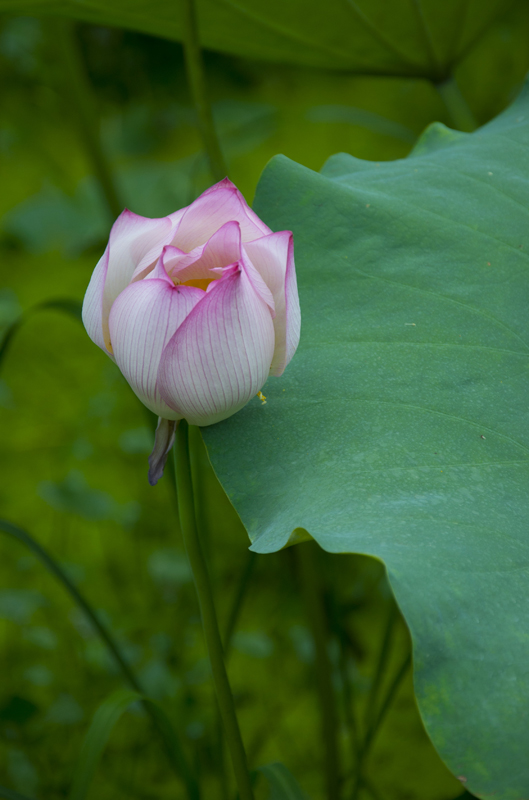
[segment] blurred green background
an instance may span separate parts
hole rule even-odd
[[[177,522],[170,474],[152,489],[146,481],[146,461],[152,445],[152,423],[112,363],[92,344],[77,320],[59,310],[41,310],[28,318],[13,337],[0,367],[0,402],[2,444],[0,516],[24,528],[48,547],[106,622],[148,693],[162,702],[177,725],[208,800],[233,798],[235,792],[227,757],[219,743],[218,722],[194,593]],[[405,158],[422,129],[435,119],[456,128],[463,118],[480,126],[511,102],[529,68],[529,4],[524,0],[501,8],[458,62],[453,73],[466,104],[462,118],[429,78],[369,75],[205,52],[207,83],[220,140],[232,179],[251,202],[263,166],[278,152],[317,171],[331,154],[342,151],[373,161]],[[63,46],[64,25],[57,18],[12,16],[0,18],[0,256],[1,260],[0,321],[4,334],[23,311],[49,298],[82,299],[92,271],[103,250],[112,221],[83,133]],[[123,682],[93,629],[52,577],[22,545],[0,532],[0,783],[31,797],[52,800],[67,796],[84,733],[97,706]],[[132,31],[80,23],[71,28],[90,92],[94,127],[111,168],[120,204],[146,216],[162,216],[190,202],[212,182],[197,130],[180,43]],[[251,767],[282,760],[313,800],[326,797],[322,769],[323,752],[315,687],[314,646],[301,590],[299,557],[295,547],[277,554],[255,557],[233,638],[229,667]],[[343,798],[352,797],[356,729],[361,728],[392,600],[381,563],[365,557],[335,556],[317,553],[339,719]],[[368,759],[368,782],[361,799],[449,800],[465,793],[460,781],[449,774],[426,737],[415,703],[410,669],[398,688]],[[109,800],[185,797],[142,710],[134,706],[113,732],[89,796]],[[222,625],[225,629],[248,561],[246,534],[203,458],[198,464],[208,500],[207,549]],[[410,648],[405,622],[397,620],[381,690],[387,690]],[[264,779],[257,778],[257,798],[269,796]]]

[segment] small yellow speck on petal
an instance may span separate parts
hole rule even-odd
[[[261,401],[264,404],[266,404],[266,398],[262,392],[260,390],[257,394],[257,396]]]

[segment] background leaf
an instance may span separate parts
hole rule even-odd
[[[214,467],[247,528],[256,551],[266,553],[285,547],[293,531],[305,528],[327,551],[369,553],[382,559],[414,640],[415,684],[422,714],[434,743],[456,776],[476,795],[518,800],[529,793],[528,722],[521,710],[528,692],[529,618],[527,580],[529,331],[528,326],[529,93],[527,87],[510,110],[474,134],[457,134],[437,124],[427,130],[410,159],[384,163],[368,163],[343,154],[330,159],[321,176],[280,157],[266,169],[258,189],[254,209],[274,230],[293,229],[303,318],[300,348],[282,380],[266,384],[267,405],[252,401],[239,415],[203,431]]]
[[[81,322],[81,317],[82,305],[78,300],[67,298],[58,298],[45,301],[30,308],[22,314],[9,325],[3,334],[3,338],[0,344],[0,368],[7,351],[10,346],[15,335],[25,321],[37,311],[46,310],[52,310],[61,311],[71,316]]]
[[[441,4],[433,0],[368,0],[330,0],[325,4],[303,0],[270,0],[265,4],[251,0],[199,0],[198,7],[202,43],[208,48],[251,58],[355,71],[359,73],[430,77],[436,80],[447,78],[452,68],[495,18],[504,14],[514,3],[503,0],[446,0]],[[76,2],[72,0],[0,0],[0,11],[17,14],[59,13],[93,23],[119,26],[178,40],[182,38],[181,6],[169,0],[115,0],[111,4],[98,0]]]

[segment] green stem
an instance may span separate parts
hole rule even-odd
[[[216,131],[213,116],[206,89],[205,72],[200,44],[196,9],[194,0],[183,0],[183,25],[184,35],[183,44],[187,75],[192,98],[197,116],[199,130],[214,180],[218,182],[227,176],[227,169]]]
[[[442,99],[449,114],[452,123],[455,129],[465,132],[473,132],[478,126],[477,122],[454,77],[450,77],[448,80],[435,84],[437,90]]]
[[[217,698],[239,792],[240,800],[253,800],[253,794],[244,747],[235,710],[234,702],[226,670],[211,586],[209,580],[207,569],[198,534],[196,522],[189,445],[189,426],[185,420],[181,420],[177,427],[175,453],[177,486],[180,520],[185,546],[192,570],[201,613],[202,623],[212,671]]]
[[[296,549],[307,616],[314,640],[316,673],[321,722],[321,728],[325,760],[324,766],[328,800],[338,800],[339,796],[340,768],[337,734],[339,728],[335,694],[332,682],[332,669],[327,647],[328,640],[323,599],[323,590],[315,559],[317,544],[310,542],[299,545]]]
[[[394,628],[398,614],[396,604],[391,601],[387,620],[381,645],[374,677],[371,685],[366,709],[365,730],[364,739],[358,753],[356,777],[351,800],[357,800],[363,781],[364,764],[377,728],[376,704],[389,656]]]
[[[367,704],[365,730],[368,731],[373,727],[376,710],[376,704],[389,656],[394,628],[398,615],[396,604],[391,601],[383,637],[378,658],[375,674],[371,685]]]
[[[93,90],[88,77],[83,59],[75,33],[74,22],[64,18],[58,18],[48,22],[53,37],[56,55],[61,73],[60,77],[71,112],[75,117],[78,129],[93,170],[102,190],[110,216],[114,219],[123,211],[123,205],[119,198],[111,168],[109,162],[101,144],[98,126],[99,116]]]
[[[340,650],[339,667],[342,685],[344,710],[345,719],[350,739],[354,750],[357,754],[359,743],[358,730],[353,710],[353,695],[351,683],[348,670],[348,661],[347,663],[348,653],[347,643],[342,636],[340,644]]]
[[[367,732],[364,747],[364,756],[370,748],[377,732],[380,728],[388,710],[392,703],[396,693],[403,679],[411,664],[411,652],[406,657],[395,675],[380,709],[371,727]]]
[[[140,695],[146,695],[137,678],[123,657],[117,645],[111,635],[95,613],[90,605],[61,567],[35,539],[22,529],[4,520],[0,520],[0,529],[24,544],[35,554],[48,570],[63,586],[90,621],[104,643],[119,669],[131,688]],[[169,744],[163,730],[162,723],[155,710],[149,703],[145,703],[144,708],[163,740],[169,760],[176,774],[185,784],[189,800],[199,800],[200,794],[197,782],[190,769],[181,746],[178,742],[175,735]]]
[[[223,639],[224,645],[224,656],[226,662],[228,660],[231,649],[233,636],[242,607],[244,599],[254,567],[257,553],[247,550],[247,557],[228,616],[228,620],[226,626]],[[227,780],[224,765],[224,750],[223,729],[222,720],[218,713],[217,735],[220,771],[222,778],[222,785],[224,796],[224,800],[228,800],[228,793]]]
[[[355,780],[352,796],[353,800],[357,798],[361,787],[363,786],[375,797],[376,790],[363,773],[365,761],[375,738],[390,707],[397,691],[411,663],[411,653],[409,653],[404,660],[393,679],[380,709],[367,731],[358,758],[357,770]]]
[[[224,741],[224,729],[219,707],[217,702],[217,709],[215,731],[215,735],[217,747],[217,760],[222,800],[230,800],[230,792],[226,765]]]

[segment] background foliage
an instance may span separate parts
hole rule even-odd
[[[0,375],[3,451],[0,515],[27,529],[52,551],[110,627],[150,695],[164,701],[203,777],[203,797],[224,799],[234,792],[218,743],[218,728],[193,591],[176,523],[170,478],[152,490],[146,483],[146,460],[151,444],[151,423],[112,364],[90,342],[76,319],[51,308],[31,315],[12,338]],[[112,222],[90,150],[71,78],[62,22],[53,16],[33,17],[19,14],[64,11],[85,21],[74,29],[90,91],[88,109],[114,176],[119,203],[147,216],[163,215],[189,202],[211,182],[187,88],[179,34],[179,11],[169,4],[20,3],[0,3],[1,153],[1,320],[5,329],[33,304],[55,297],[81,299]],[[529,66],[529,4],[437,3],[324,4],[267,4],[263,11],[249,1],[199,5],[209,90],[231,177],[251,201],[262,167],[278,152],[315,171],[334,153],[344,151],[375,163],[405,157],[426,125],[435,120],[467,130],[494,117],[513,99]],[[0,564],[0,648],[4,680],[0,688],[0,782],[30,796],[52,800],[67,796],[82,740],[93,712],[122,682],[94,631],[36,559],[15,540],[4,536]],[[252,767],[277,761],[285,763],[313,800],[324,797],[313,643],[301,592],[298,547],[257,557],[234,635],[230,669]],[[381,644],[393,603],[380,561],[360,556],[335,556],[319,552],[317,561],[326,611],[334,686],[338,698],[343,797],[352,797],[357,734],[368,714]],[[361,797],[450,799],[465,791],[431,746],[418,715],[409,669],[366,758],[366,782]],[[90,791],[99,799],[184,797],[140,708],[134,705],[114,731]],[[199,465],[212,497],[208,553],[224,626],[248,558],[246,534],[203,460]],[[409,652],[409,634],[400,617],[393,632],[393,646],[378,688],[382,698]],[[260,776],[256,791],[266,798],[266,782]]]

